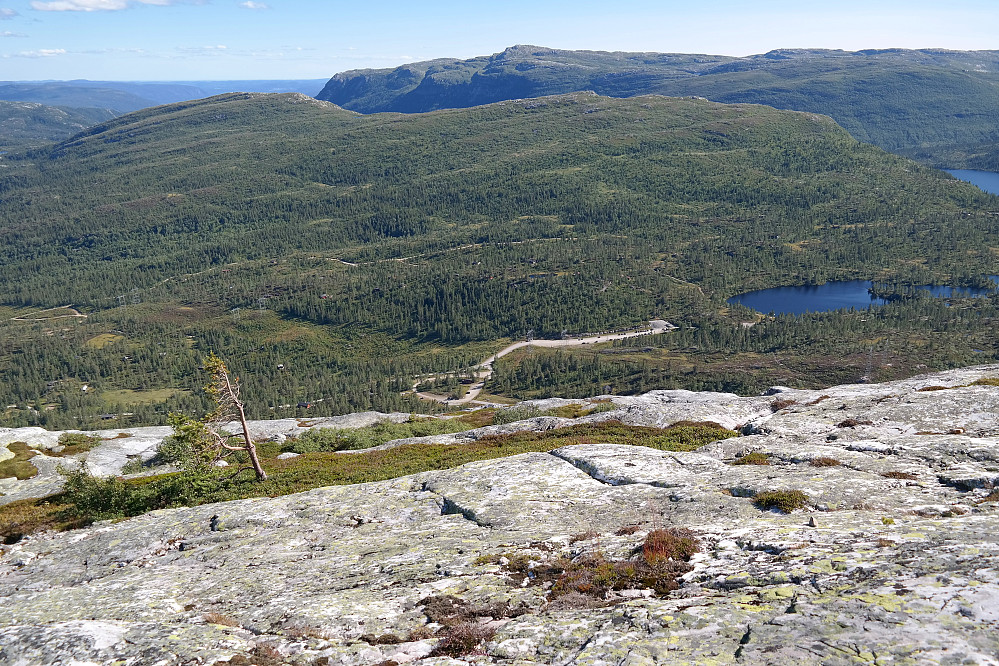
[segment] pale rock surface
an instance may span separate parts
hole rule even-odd
[[[616,418],[638,425],[667,425],[679,420],[713,421],[751,433],[683,453],[595,443],[483,462],[376,483],[318,489],[294,495],[163,511],[62,534],[42,534],[2,548],[0,573],[0,664],[214,664],[265,646],[290,664],[377,664],[383,662],[434,664],[999,664],[999,503],[986,499],[999,478],[999,387],[965,385],[979,378],[999,376],[999,365],[958,370],[888,384],[839,386],[819,391],[780,390],[762,398],[668,390],[613,401],[620,409],[585,418]],[[630,557],[647,532],[662,525],[693,529],[702,544],[679,590],[661,599],[644,590],[625,591],[607,607],[557,610],[546,607],[546,593],[479,556],[530,556],[539,563],[596,551],[615,558]],[[405,640],[429,621],[418,602],[433,595],[450,595],[480,605],[502,602],[528,610],[517,617],[492,620],[496,633],[478,652],[462,658],[427,657],[438,639]],[[756,508],[750,496],[774,488],[807,492],[809,505],[788,515]],[[732,466],[730,461],[748,452],[766,452],[771,464]],[[369,636],[396,635],[401,644],[373,644]],[[817,468],[809,462],[823,456],[841,464]],[[521,427],[558,426],[562,421],[533,421]],[[629,524],[641,526],[633,535],[614,534]],[[794,400],[775,413],[774,400]],[[841,425],[850,418],[872,425]],[[903,471],[915,479],[885,477]]]

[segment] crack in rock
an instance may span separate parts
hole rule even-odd
[[[481,527],[488,528],[492,528],[492,524],[483,520],[478,517],[473,509],[461,506],[446,496],[442,496],[441,515],[460,515],[465,519]]]

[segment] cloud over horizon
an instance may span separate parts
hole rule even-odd
[[[240,3],[239,6],[247,9],[254,10],[265,10],[270,9],[270,6],[265,3],[261,2],[257,2],[253,0],[247,0],[247,1]]]
[[[0,8],[0,20],[8,20],[12,19],[16,16],[18,16],[18,12],[12,9],[8,8]]]

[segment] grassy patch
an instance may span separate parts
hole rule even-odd
[[[124,340],[124,336],[108,333],[102,333],[87,340],[84,344],[87,348],[100,350],[120,340]]]
[[[145,405],[161,403],[178,396],[192,393],[188,390],[169,388],[147,390],[115,390],[102,392],[101,396],[108,405],[120,404],[125,405]]]
[[[985,377],[974,381],[968,386],[999,386],[999,377]]]
[[[762,452],[753,452],[746,454],[732,462],[733,465],[769,465],[769,458],[767,454]]]
[[[7,446],[8,450],[15,456],[0,463],[0,478],[5,478],[14,477],[20,480],[26,480],[32,478],[37,475],[38,469],[28,461],[38,453],[35,450],[30,448],[25,442],[11,442]]]
[[[67,432],[60,435],[58,442],[65,448],[58,452],[53,452],[49,455],[62,456],[70,456],[89,451],[98,445],[103,441],[99,436],[82,433],[71,433]]]
[[[381,445],[391,440],[461,432],[471,429],[472,425],[459,419],[414,418],[404,423],[384,421],[368,427],[355,429],[315,428],[304,433],[291,444],[289,450],[297,453],[328,452],[365,449]]]
[[[60,495],[60,502],[75,504],[78,518],[86,520],[133,516],[157,509],[263,496],[279,496],[325,486],[354,484],[385,480],[420,472],[453,468],[467,463],[531,452],[547,452],[563,446],[588,443],[606,443],[642,446],[671,451],[689,451],[715,440],[738,435],[713,423],[680,422],[665,429],[625,425],[615,421],[571,426],[539,433],[525,432],[486,437],[465,445],[410,444],[382,450],[351,453],[320,452],[308,453],[286,460],[266,459],[262,461],[269,478],[261,483],[243,477],[228,481],[213,479],[193,479],[181,474],[170,474],[125,480],[77,478],[73,496]],[[7,519],[8,505],[0,508],[0,525]]]
[[[794,510],[804,508],[807,504],[809,500],[808,495],[801,491],[797,490],[778,490],[774,491],[768,491],[757,494],[754,498],[754,504],[763,510],[776,509],[784,513],[790,513]]]
[[[67,530],[84,526],[90,522],[73,514],[73,506],[64,501],[62,494],[40,499],[26,499],[16,501],[0,506],[0,540],[6,544],[16,543],[25,535],[47,530]]]

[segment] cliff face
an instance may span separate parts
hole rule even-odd
[[[774,390],[761,398],[669,391],[613,400],[619,409],[596,417],[661,426],[685,418],[741,426],[745,436],[717,442],[687,454],[595,442],[369,484],[324,488],[296,495],[162,511],[115,524],[100,524],[76,532],[35,536],[4,548],[0,564],[0,664],[110,663],[290,663],[299,664],[448,663],[689,664],[999,663],[999,513],[993,488],[999,481],[999,387],[971,383],[999,375],[999,365],[948,372],[889,384],[839,386],[820,391]],[[653,529],[691,530],[700,547],[687,564],[672,562],[679,589],[658,592],[636,582],[595,596],[590,592],[626,560],[639,567],[643,538]],[[805,507],[787,513],[758,507],[766,491],[801,491]],[[454,645],[457,628],[473,635],[466,656],[427,656],[446,639]],[[767,465],[731,465],[752,452],[766,454]],[[600,571],[566,595],[564,571],[580,579]]]

